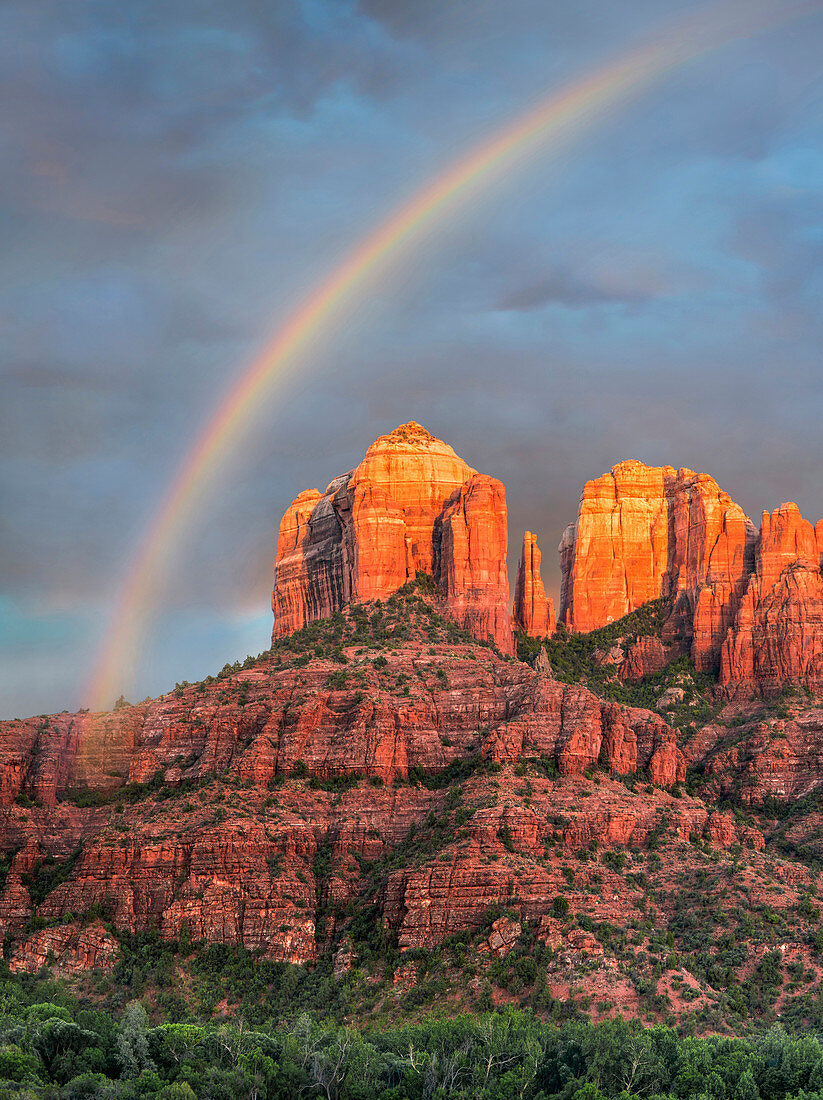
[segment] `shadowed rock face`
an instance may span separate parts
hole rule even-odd
[[[552,600],[546,597],[541,574],[541,553],[537,544],[536,536],[527,530],[524,535],[523,543],[515,587],[513,611],[513,621],[515,628],[533,637],[542,637],[551,636],[556,631],[556,616]]]
[[[503,651],[513,652],[508,609],[506,506],[503,484],[473,470],[448,446],[412,421],[377,439],[356,469],[333,480],[323,495],[314,489],[300,494],[287,511],[280,525],[273,596],[274,638],[285,636],[313,621],[331,615],[349,603],[386,598],[419,572],[433,575],[454,618],[478,637],[492,636]]]

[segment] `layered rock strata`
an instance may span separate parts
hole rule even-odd
[[[556,631],[556,617],[552,600],[546,596],[541,574],[541,555],[535,535],[527,530],[524,535],[515,588],[512,620],[514,628],[534,637],[550,637]]]
[[[283,661],[283,652],[263,659],[249,669],[111,714],[69,715],[0,724],[0,771],[8,776],[0,807],[1,853],[13,854],[0,898],[0,935],[11,937],[14,969],[33,969],[52,951],[67,969],[110,964],[116,949],[86,925],[87,915],[103,914],[116,928],[136,932],[153,929],[174,940],[186,929],[193,938],[263,950],[269,957],[301,962],[314,958],[326,942],[315,924],[317,903],[343,908],[361,888],[358,858],[372,860],[396,846],[445,802],[448,791],[409,783],[462,762],[484,807],[470,831],[473,846],[506,856],[496,833],[507,823],[519,847],[532,842],[537,853],[546,844],[554,782],[541,773],[547,764],[569,784],[597,765],[625,776],[641,770],[663,789],[683,780],[686,764],[672,730],[657,714],[602,701],[584,688],[563,684],[479,645],[432,646],[426,613],[417,640],[394,643],[391,650],[365,651],[360,643],[343,645],[344,666],[328,657]],[[438,899],[444,930],[475,920],[482,906],[494,903],[501,887],[494,868],[464,855],[450,894]],[[508,797],[494,810],[500,779],[521,797],[515,769],[523,761],[542,761],[534,786],[535,806],[520,820]],[[569,819],[569,843],[579,846],[582,835],[601,830],[595,800]],[[641,844],[654,822],[655,810],[635,810],[620,823],[620,833]],[[44,869],[65,860],[70,868],[46,894],[33,888]],[[395,917],[393,900],[385,918],[405,927],[404,942],[412,943],[416,917]],[[61,769],[38,767],[59,743],[63,756]],[[327,882],[316,877],[321,848],[334,871]],[[32,917],[49,924],[49,935],[31,929]],[[632,801],[622,784],[612,783],[615,798]],[[683,804],[705,824],[708,814]]]
[[[744,712],[737,715],[739,723],[729,728],[714,723],[705,727],[683,747],[690,766],[698,765],[704,782],[701,793],[706,798],[738,798],[745,803],[760,805],[773,799],[792,806],[819,790],[823,771],[823,709],[818,705],[784,707],[781,712],[784,717],[776,717],[770,710],[748,702],[737,704]]]
[[[751,521],[711,477],[684,468],[650,467],[634,460],[619,463],[607,474],[585,484],[576,524],[566,529],[560,548],[562,573],[560,619],[573,631],[588,631],[612,622],[651,600],[670,597],[675,608],[669,627],[669,635],[682,634],[691,646],[693,659],[700,669],[716,666],[720,648],[738,605],[752,567],[756,531]]]
[[[635,647],[622,675],[631,679],[659,669],[666,659],[686,651],[700,671],[718,671],[726,691],[778,691],[785,683],[823,683],[823,581],[820,574],[823,551],[823,522],[814,527],[802,518],[795,504],[785,504],[772,513],[764,513],[760,533],[732,499],[708,475],[627,461],[585,486],[576,524],[567,528],[560,546],[562,577],[560,618],[571,630],[589,631],[616,620],[652,599],[668,598],[670,606],[659,644]]]
[[[274,617],[273,638],[282,637],[353,602],[386,598],[419,572],[433,575],[452,617],[481,640],[490,635],[504,652],[512,653],[506,556],[507,540],[505,490],[500,482],[472,470],[452,449],[413,421],[376,440],[356,469],[333,480],[323,495],[317,490],[304,491],[292,502],[280,525],[272,602]]]
[[[820,571],[823,554],[823,526],[819,523],[816,529],[803,519],[795,503],[784,503],[772,513],[763,512],[760,537],[756,548],[755,565],[734,620],[721,648],[720,681],[728,694],[759,692],[774,695],[787,683],[801,683],[811,687],[823,684],[823,578]]]
[[[507,542],[507,517],[504,485],[499,481],[485,475],[475,474],[451,495],[435,523],[434,534],[435,551],[434,572],[449,611],[470,633],[479,638],[493,637],[500,649],[506,653],[514,652],[509,611],[509,591],[506,558]]]

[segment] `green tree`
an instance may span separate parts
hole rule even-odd
[[[0,1079],[17,1082],[33,1079],[39,1079],[39,1073],[41,1064],[35,1054],[21,1049],[16,1043],[11,1044],[0,1047]]]
[[[733,1094],[734,1100],[760,1100],[760,1094],[753,1074],[750,1069],[746,1069],[741,1075],[734,1089]]]
[[[134,1078],[143,1072],[155,1070],[155,1064],[149,1053],[148,1034],[148,1020],[145,1008],[139,1001],[132,1001],[126,1008],[116,1041],[116,1050],[123,1078]]]
[[[197,1100],[195,1092],[187,1082],[183,1081],[176,1081],[165,1085],[157,1095],[163,1100]]]

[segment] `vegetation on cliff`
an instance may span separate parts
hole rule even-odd
[[[626,659],[633,644],[642,639],[658,638],[671,609],[669,599],[652,600],[614,622],[586,633],[569,633],[561,623],[552,637],[541,639],[520,633],[516,635],[518,658],[531,664],[535,662],[541,649],[545,650],[553,677],[561,682],[584,685],[601,697],[629,706],[656,709],[661,698],[671,687],[677,693],[666,709],[667,720],[678,729],[695,729],[709,721],[718,711],[715,700],[716,678],[709,673],[698,671],[689,657],[682,655],[670,660],[661,670],[646,675],[637,680],[618,679],[618,665]]]

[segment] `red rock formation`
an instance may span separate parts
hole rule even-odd
[[[333,509],[329,492],[324,496],[314,489],[302,492],[291,504],[280,523],[276,563],[276,580],[272,603],[275,620],[275,632],[278,636],[299,629],[315,619],[326,617],[341,606],[343,601],[343,580],[342,547],[339,524]]]
[[[677,475],[671,467],[648,467],[638,461],[626,461],[617,465],[608,473],[586,484],[581,497],[577,523],[571,532],[567,531],[561,544],[561,563],[563,574],[560,619],[572,630],[586,632],[613,621],[645,603],[669,592],[669,518],[666,487]]]
[[[414,421],[397,428],[371,445],[351,478],[354,484],[379,485],[391,500],[396,501],[402,511],[409,548],[409,565],[411,577],[418,570],[432,575],[434,550],[432,535],[435,521],[454,492],[477,472],[457,456],[451,447],[436,438]]]
[[[771,798],[793,805],[820,789],[823,772],[823,711],[819,703],[801,707],[795,700],[782,712],[786,717],[774,717],[770,709],[745,704],[751,712],[749,721],[729,728],[719,725],[709,725],[683,748],[690,767],[698,762],[709,784],[700,791],[706,799],[734,797],[756,806]]]
[[[692,485],[680,483],[674,506],[676,590],[682,594],[679,604],[686,617],[683,633],[692,639],[691,654],[697,668],[702,671],[716,669],[721,645],[741,599],[752,567],[756,530],[741,508],[716,487],[716,483],[705,475],[697,475]]]
[[[770,514],[764,510],[762,515],[760,537],[757,547],[755,569],[759,590],[764,593],[773,586],[786,567],[798,560],[804,560],[813,565],[819,565],[819,549],[815,530],[809,522],[804,520],[795,502],[788,502],[782,504]]]
[[[777,693],[785,683],[802,683],[812,687],[823,683],[823,582],[816,531],[800,514],[795,503],[788,503],[763,516],[754,569],[744,596],[722,648],[720,679],[728,694],[757,691],[769,694]]]
[[[643,636],[631,644],[624,659],[617,662],[619,678],[624,681],[638,681],[647,675],[660,672],[681,654],[677,647],[665,645],[660,638],[653,636]],[[620,654],[623,648],[618,647]]]
[[[386,598],[419,571],[434,575],[455,618],[481,637],[490,632],[504,652],[512,652],[505,565],[506,545],[505,493],[500,483],[476,474],[453,450],[413,421],[376,440],[355,470],[334,480],[323,494],[311,489],[296,498],[281,522],[272,601],[275,639],[339,610],[350,602]]]
[[[653,598],[668,597],[672,604],[661,642],[637,643],[620,669],[621,678],[634,679],[659,669],[667,656],[688,647],[698,670],[720,669],[720,678],[728,693],[777,692],[787,683],[823,683],[823,608],[823,521],[815,528],[803,519],[794,503],[763,514],[760,535],[739,507],[706,475],[665,467],[651,468],[637,462],[625,462],[584,488],[577,524],[565,532],[560,548],[563,573],[561,614],[570,629],[590,630],[616,619]]]
[[[522,757],[539,756],[555,759],[562,775],[581,775],[598,763],[620,774],[632,774],[640,768],[646,768],[661,785],[671,786],[685,777],[685,761],[677,746],[674,731],[656,714],[603,701],[583,687],[538,678],[533,685],[528,704],[512,719],[492,730],[483,747],[484,754],[498,763],[514,763]]]
[[[113,968],[119,954],[119,945],[99,921],[82,928],[75,922],[58,926],[42,929],[25,938],[14,951],[9,962],[9,969],[13,972],[36,973],[49,964],[50,957],[54,962],[54,972],[60,975],[71,975],[90,969],[109,970]]]
[[[701,835],[721,847],[743,842],[749,847],[761,849],[764,841],[760,834],[745,835],[730,816],[713,813],[700,803],[664,795],[662,805],[653,798],[631,798],[615,784],[602,783],[595,798],[585,800],[582,809],[577,799],[586,792],[582,779],[542,792],[533,781],[533,805],[483,808],[473,816],[468,838],[451,850],[452,860],[438,860],[419,868],[405,866],[390,874],[383,911],[387,925],[397,930],[400,949],[424,947],[467,928],[477,928],[490,907],[497,905],[516,911],[521,921],[538,921],[542,930],[560,926],[550,918],[548,900],[561,894],[567,897],[572,910],[621,923],[621,913],[634,907],[625,884],[600,863],[595,873],[603,891],[599,898],[586,888],[587,871],[575,872],[573,886],[564,875],[563,859],[542,861],[532,858],[543,842],[561,843],[565,852],[589,848],[594,840],[603,848],[633,844],[645,844],[651,832],[660,825],[659,811],[671,814],[668,825],[674,842]],[[506,861],[506,846],[521,858],[513,869]],[[682,867],[676,860],[670,867],[673,882]],[[499,948],[499,942],[490,935],[487,948]],[[547,816],[560,824],[546,824]]]
[[[505,491],[501,482],[485,475],[475,474],[452,494],[437,522],[435,540],[439,534],[435,570],[442,594],[451,613],[470,633],[479,638],[492,637],[503,652],[513,653],[513,644],[509,612],[509,592],[506,562],[507,534]]]
[[[5,788],[0,816],[2,851],[16,851],[0,899],[0,935],[11,937],[15,968],[32,969],[52,950],[68,971],[114,958],[111,943],[87,932],[82,916],[101,906],[117,928],[138,932],[154,927],[171,940],[186,930],[196,940],[242,944],[274,958],[302,962],[314,959],[325,943],[314,924],[318,896],[341,911],[357,893],[361,877],[355,855],[373,861],[403,840],[413,823],[419,828],[448,793],[407,784],[415,772],[437,771],[475,754],[520,790],[512,769],[522,760],[553,760],[567,784],[598,763],[626,775],[644,767],[657,784],[670,786],[684,775],[674,733],[657,714],[604,702],[582,687],[554,682],[525,665],[499,658],[488,647],[432,644],[432,615],[421,612],[412,638],[377,652],[344,643],[345,665],[324,657],[282,664],[288,648],[230,676],[107,715],[53,716],[46,727],[65,750],[62,770],[50,770],[48,786],[34,765],[45,721],[0,723],[0,775],[12,769],[16,780]],[[504,811],[516,845],[543,851],[554,792],[551,779],[535,778],[535,810],[514,803]],[[490,479],[471,479],[445,529],[474,538],[473,495],[482,518],[499,489]],[[33,887],[46,859],[73,859],[70,875],[40,901],[35,915],[53,927],[29,934]],[[463,897],[479,881],[476,857],[446,892],[449,928],[481,904],[483,894]],[[479,813],[471,834],[479,845],[499,850],[500,808]],[[113,788],[111,761],[129,761],[117,783],[132,783],[118,807],[116,797],[95,806],[94,794]],[[475,778],[483,806],[494,806],[499,779],[484,778],[482,766]],[[323,786],[353,772],[364,778],[342,795]],[[328,847],[329,878],[317,882],[319,847]],[[572,844],[590,827],[581,821],[568,833]],[[494,901],[502,887],[489,879],[488,894]],[[352,616],[344,616],[345,629],[358,636]],[[37,789],[48,806],[28,804]],[[169,798],[179,784],[188,783],[187,792]],[[643,828],[626,831],[643,840]],[[410,611],[400,611],[405,630]],[[419,608],[417,594],[407,604]]]
[[[538,637],[552,636],[556,629],[556,618],[552,600],[546,597],[541,574],[541,554],[535,537],[531,532],[525,531],[514,594],[513,621],[515,628],[531,636]]]
[[[721,644],[743,594],[752,563],[756,530],[742,511],[707,475],[670,467],[649,467],[637,461],[626,461],[584,487],[576,526],[567,530],[560,545],[562,577],[560,618],[573,630],[588,631],[612,622],[652,599],[667,597],[673,600],[673,611],[668,624],[668,640],[685,637],[699,669],[716,666]]]

